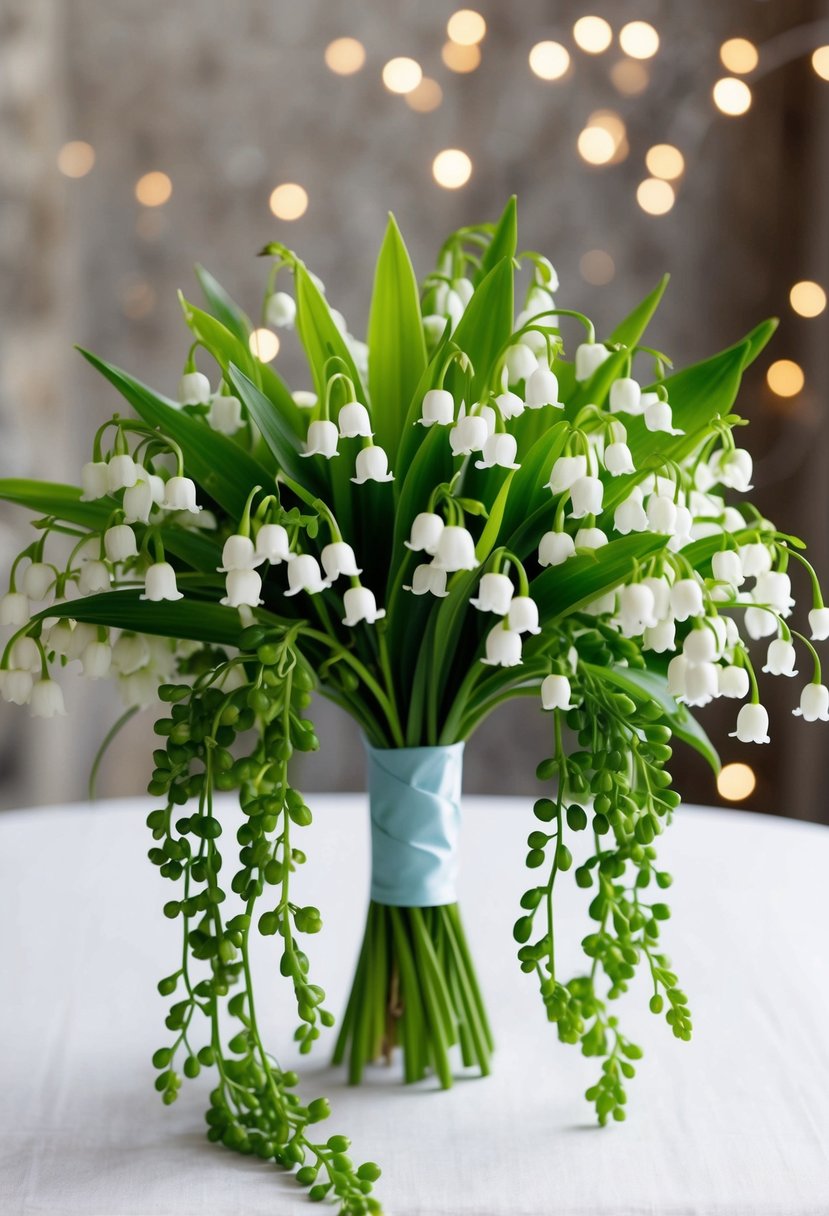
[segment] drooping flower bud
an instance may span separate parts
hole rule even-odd
[[[497,624],[489,633],[486,640],[486,656],[480,661],[487,665],[505,667],[513,667],[521,664],[522,644],[520,634]]]
[[[628,377],[616,379],[611,385],[609,395],[609,408],[611,413],[626,413],[632,415],[640,415],[643,411],[641,387],[635,379]]]
[[[299,554],[287,565],[289,588],[285,593],[288,597],[295,595],[303,591],[313,594],[321,592],[329,586],[328,582],[323,579],[317,559],[313,555],[305,554]]]
[[[476,468],[484,468],[499,467],[511,469],[516,469],[520,467],[516,461],[517,449],[517,440],[511,433],[497,433],[490,434],[483,445],[482,458],[475,462]]]
[[[350,479],[356,484],[363,484],[369,481],[382,482],[390,482],[395,478],[388,468],[388,458],[384,449],[376,445],[362,448],[357,454],[355,462],[355,469],[356,475]]]
[[[652,432],[661,432],[673,435],[685,434],[682,430],[674,427],[671,405],[666,401],[658,399],[645,406],[644,413],[645,427]]]
[[[451,425],[454,420],[454,400],[452,394],[446,389],[433,389],[426,392],[423,399],[421,417],[417,421],[427,427],[434,425]]]
[[[597,515],[602,511],[603,491],[603,484],[599,478],[588,475],[577,479],[570,488],[571,506],[571,517],[576,518],[582,518],[588,515]]]
[[[536,357],[526,344],[520,342],[509,347],[506,353],[505,360],[508,383],[512,384],[528,380],[538,367],[538,361]]]
[[[704,611],[702,590],[698,582],[694,579],[687,578],[678,580],[672,587],[670,593],[670,601],[671,611],[675,620],[682,622],[690,618],[702,615]]]
[[[222,564],[219,568],[220,572],[253,570],[263,559],[256,554],[254,543],[249,537],[235,534],[227,538],[224,544],[222,554]]]
[[[672,535],[675,531],[677,519],[677,507],[672,498],[665,495],[653,494],[649,497],[646,512],[651,531]]]
[[[686,637],[683,646],[683,652],[691,664],[712,663],[718,656],[717,640],[713,631],[702,624],[699,628],[693,628]]]
[[[82,469],[81,476],[82,493],[81,501],[93,501],[106,496],[109,492],[108,464],[103,461],[85,463]]]
[[[475,555],[475,544],[472,536],[466,528],[452,525],[448,525],[443,528],[435,554],[434,564],[450,573],[460,570],[473,570],[479,565]]]
[[[689,662],[685,672],[685,691],[682,698],[690,707],[703,707],[719,695],[718,668],[713,662],[706,661],[701,663]]]
[[[739,554],[742,565],[743,574],[747,577],[758,576],[771,570],[772,560],[772,554],[768,547],[760,542],[753,542],[739,547]],[[745,525],[741,517],[741,526]]]
[[[512,598],[507,615],[508,625],[510,629],[520,634],[525,632],[536,636],[542,632],[539,623],[538,606],[534,600],[528,596],[519,595]]]
[[[486,419],[478,415],[466,415],[458,420],[449,433],[449,440],[453,456],[466,456],[482,450],[489,436],[489,429]]]
[[[740,492],[745,492],[753,488],[750,483],[753,471],[753,461],[750,453],[744,449],[736,448],[726,452],[721,452],[714,465],[714,470],[721,484]]]
[[[673,657],[668,664],[667,673],[667,680],[668,692],[676,699],[684,697],[686,689],[686,678],[689,665],[686,656],[680,653]]]
[[[542,709],[547,710],[569,710],[571,706],[571,685],[568,677],[560,674],[551,674],[544,678],[541,685],[541,693]]]
[[[722,550],[715,553],[712,557],[712,572],[715,579],[726,584],[735,589],[739,588],[745,580],[745,576],[739,554],[732,550]]]
[[[740,742],[761,744],[770,742],[768,731],[768,713],[764,706],[753,703],[749,703],[742,706],[738,714],[735,732],[730,732],[729,737],[736,737]]]
[[[718,668],[718,681],[719,695],[726,698],[737,699],[744,699],[748,694],[751,683],[746,669],[735,665]]]
[[[539,564],[543,566],[556,566],[562,564],[575,554],[575,544],[573,538],[566,532],[549,531],[543,535],[539,544],[538,557]]]
[[[791,595],[791,581],[789,575],[782,572],[770,571],[758,574],[752,595],[756,602],[768,605],[782,615],[788,615],[794,604],[794,600]]]
[[[439,598],[443,598],[448,595],[446,588],[447,572],[431,563],[425,563],[417,566],[414,571],[411,585],[404,585],[403,589],[419,596],[427,594],[431,594]]]
[[[10,592],[0,597],[0,625],[17,627],[25,624],[30,618],[30,611],[28,597],[20,592]]]
[[[562,456],[556,459],[553,465],[547,486],[553,494],[559,494],[569,491],[576,481],[587,476],[587,460],[585,455],[578,455],[574,456]]]
[[[183,375],[180,381],[178,398],[181,405],[189,405],[206,404],[210,401],[211,389],[209,379],[202,373],[195,371]]]
[[[579,528],[574,538],[575,550],[592,551],[602,547],[608,543],[608,538],[602,530],[596,527]]]
[[[407,548],[415,552],[423,551],[433,556],[436,551],[444,528],[444,521],[438,514],[430,512],[418,513],[413,522],[410,539],[404,543]]]
[[[163,561],[150,564],[145,574],[145,590],[140,599],[151,601],[174,601],[184,598],[177,588],[175,570],[169,563]]]
[[[78,587],[83,596],[108,591],[111,585],[111,573],[102,561],[92,560],[84,562],[81,566],[78,581]]]
[[[766,673],[785,676],[794,676],[798,674],[794,667],[796,660],[796,651],[794,645],[789,641],[782,638],[774,638],[769,645],[766,662],[762,669]]]
[[[675,636],[676,628],[673,620],[660,620],[654,625],[645,628],[643,632],[643,648],[658,653],[672,652],[675,648]]]
[[[495,403],[499,410],[503,419],[508,420],[519,417],[523,412],[525,408],[525,403],[517,394],[510,391],[504,391],[495,398]]]
[[[829,636],[829,608],[822,607],[809,610],[808,617],[812,640],[826,640]]]
[[[252,608],[259,606],[262,602],[261,598],[262,580],[258,571],[251,568],[235,568],[228,571],[226,579],[226,594],[220,602],[224,605],[236,608],[248,607]]]
[[[196,485],[189,477],[175,475],[166,482],[165,489],[164,508],[173,511],[184,511],[192,513],[198,513],[200,509],[196,500]]]
[[[635,469],[631,452],[626,442],[613,442],[605,447],[603,458],[604,465],[610,476],[618,476],[633,473]]]
[[[802,716],[805,721],[811,722],[819,720],[824,721],[829,721],[829,690],[825,685],[818,683],[810,683],[805,686],[801,694],[799,707],[791,712],[796,716]]]
[[[18,705],[23,705],[28,703],[31,697],[34,683],[32,673],[28,671],[13,669],[0,669],[0,695],[4,701]]]
[[[311,409],[316,406],[318,399],[316,392],[305,390],[295,390],[292,394],[292,398],[297,406],[304,409]]]
[[[88,644],[79,656],[84,677],[95,680],[105,678],[110,673],[112,654],[111,648],[106,642],[94,641]]]
[[[125,524],[119,524],[107,529],[104,535],[104,546],[107,559],[113,563],[119,563],[138,555],[137,543],[135,535],[131,527]]]
[[[607,349],[602,343],[583,343],[577,347],[575,355],[575,378],[578,382],[588,380],[610,356],[612,352]]]
[[[651,628],[657,624],[654,596],[650,588],[645,583],[633,583],[621,587],[618,594],[618,612],[621,630],[624,636],[633,638],[641,635],[644,629]]]
[[[121,490],[134,486],[139,476],[140,471],[132,456],[125,454],[114,455],[109,461],[107,467],[108,487],[110,493],[116,493]]]
[[[557,408],[563,408],[563,404],[559,399],[559,390],[558,379],[549,367],[540,364],[526,381],[525,394],[525,401],[528,409],[540,408],[546,405],[551,405]]]
[[[262,524],[256,534],[255,551],[257,558],[268,562],[273,565],[292,560],[288,533],[282,524]]]
[[[62,688],[56,681],[46,678],[35,682],[31,692],[30,707],[31,716],[47,718],[66,715]]]
[[[746,630],[750,638],[755,641],[772,635],[777,632],[778,625],[776,615],[771,611],[757,607],[749,607],[745,609],[744,620]]]
[[[327,459],[331,459],[339,454],[337,446],[339,434],[336,424],[329,420],[313,420],[309,425],[305,449],[301,454],[304,458],[319,455]]]
[[[507,575],[499,573],[484,573],[480,580],[477,597],[469,599],[470,604],[481,612],[493,612],[503,617],[507,614],[514,592],[512,581]]]
[[[151,510],[154,504],[153,490],[148,480],[143,478],[124,490],[123,504],[125,523],[148,523]]]
[[[635,486],[630,495],[617,506],[614,513],[614,529],[621,535],[626,535],[632,532],[642,532],[648,529],[648,518],[642,503],[641,491]]]
[[[371,422],[367,409],[361,402],[353,401],[345,404],[341,407],[338,417],[339,434],[341,438],[372,437]]]
[[[352,627],[363,621],[368,624],[372,624],[385,616],[385,609],[377,609],[374,593],[368,588],[360,586],[350,588],[344,593],[343,602],[345,613],[342,624]]]
[[[226,435],[233,435],[243,426],[243,418],[241,402],[234,396],[221,394],[213,395],[208,413],[208,422],[211,428],[219,433]]]
[[[150,660],[150,652],[146,636],[126,632],[120,635],[112,648],[112,665],[120,675],[130,675],[146,666]]]
[[[40,651],[34,639],[28,636],[21,636],[15,640],[10,652],[9,659],[11,668],[37,674],[41,669],[41,658]]]
[[[321,562],[327,579],[332,584],[339,576],[358,577],[362,572],[356,565],[356,558],[352,547],[346,543],[341,541],[331,543],[323,548],[321,555]]]
[[[293,329],[297,312],[296,303],[293,297],[284,291],[277,291],[268,296],[265,306],[265,320],[267,325],[275,329]]]

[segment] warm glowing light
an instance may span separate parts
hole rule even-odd
[[[119,283],[122,313],[130,319],[137,320],[143,319],[154,309],[156,301],[156,292],[149,282],[139,277],[130,275]]]
[[[656,29],[646,21],[633,21],[623,26],[619,34],[619,42],[622,50],[633,59],[642,60],[651,58],[657,53],[660,43],[659,35]]]
[[[612,43],[612,30],[608,22],[599,16],[585,16],[576,21],[573,28],[573,37],[580,49],[591,54],[598,54],[604,52]]]
[[[600,249],[586,251],[582,256],[579,263],[580,272],[585,281],[593,285],[600,286],[610,283],[614,277],[616,270],[614,260],[608,252]]]
[[[772,392],[779,396],[786,398],[795,396],[804,388],[805,378],[802,368],[795,362],[787,359],[776,360],[768,369],[766,377],[768,385]]]
[[[481,51],[477,45],[464,45],[449,41],[444,44],[441,51],[441,57],[446,67],[457,73],[468,73],[474,71],[481,63]]]
[[[651,215],[662,215],[670,211],[675,201],[675,191],[669,182],[652,177],[642,181],[637,188],[637,201],[642,210]]]
[[[365,65],[366,53],[365,48],[359,40],[351,37],[340,37],[329,43],[325,50],[324,56],[327,67],[336,74],[346,76],[357,72]]]
[[[587,163],[595,165],[604,165],[610,163],[616,152],[616,143],[611,133],[602,127],[594,126],[588,126],[583,129],[578,137],[577,144],[578,152]]]
[[[725,41],[720,48],[720,58],[723,65],[728,71],[738,74],[743,74],[751,72],[757,67],[759,60],[759,55],[756,45],[749,40],[741,37],[737,37]]]
[[[279,337],[272,331],[266,328],[259,328],[252,331],[249,338],[249,345],[251,353],[263,363],[268,363],[276,357],[280,347]]]
[[[283,183],[276,187],[270,195],[269,204],[271,212],[279,219],[290,221],[296,220],[305,214],[308,206],[308,194],[302,186],[296,183]]]
[[[659,144],[651,147],[646,154],[645,160],[648,170],[653,177],[661,178],[667,180],[673,180],[681,176],[685,166],[684,157],[678,148],[670,144]]]
[[[472,163],[469,157],[464,151],[457,149],[444,149],[434,159],[432,169],[435,180],[439,185],[447,189],[456,189],[461,187],[469,181],[472,171]]]
[[[818,316],[825,310],[827,303],[827,296],[825,291],[817,282],[805,280],[795,283],[790,291],[790,302],[794,311],[803,317],[810,318]]]
[[[626,96],[635,96],[641,94],[648,86],[650,77],[647,67],[641,62],[629,59],[624,59],[614,64],[610,71],[611,80],[618,92]]]
[[[385,64],[382,74],[383,83],[390,92],[397,94],[405,94],[417,87],[421,80],[423,75],[421,67],[415,60],[405,57],[398,57],[392,59]]]
[[[486,22],[481,14],[473,10],[465,9],[456,12],[451,16],[447,24],[447,33],[450,40],[458,45],[469,46],[480,43],[486,34]]]
[[[95,152],[93,147],[85,141],[70,141],[62,146],[58,153],[57,160],[58,169],[65,176],[72,178],[81,178],[90,172],[95,162]]]
[[[749,797],[756,788],[756,777],[752,767],[740,761],[724,765],[717,778],[717,790],[722,797],[730,801],[741,801]]]
[[[433,111],[440,106],[443,98],[443,92],[439,83],[430,77],[423,77],[419,85],[405,96],[405,100],[412,110],[424,113]]]
[[[627,157],[629,149],[625,124],[621,117],[615,110],[605,110],[594,111],[589,117],[586,124],[586,130],[597,128],[607,133],[613,141],[613,153],[605,163],[619,163]]]
[[[173,186],[170,178],[166,173],[159,171],[152,171],[145,174],[135,183],[135,196],[142,205],[149,207],[164,205],[171,197]]]
[[[811,58],[812,66],[817,75],[825,80],[829,80],[829,44],[818,48],[814,51]]]
[[[541,79],[550,81],[559,79],[565,75],[570,65],[570,54],[564,46],[558,42],[546,40],[535,44],[529,52],[529,65],[534,74]]]
[[[730,116],[738,116],[743,114],[751,107],[752,97],[750,88],[744,81],[731,77],[724,77],[717,81],[713,89],[713,95],[714,103],[721,112]]]

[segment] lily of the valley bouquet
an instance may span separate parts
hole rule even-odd
[[[333,1052],[356,1084],[368,1063],[401,1049],[406,1082],[431,1076],[447,1087],[459,1065],[489,1072],[493,1041],[455,899],[462,745],[482,720],[511,698],[532,696],[549,716],[550,742],[526,858],[531,876],[513,927],[521,970],[535,983],[559,1038],[601,1062],[588,1094],[601,1123],[625,1118],[626,1086],[642,1050],[626,1037],[613,1011],[638,969],[650,976],[650,1006],[683,1041],[692,1034],[688,1000],[660,943],[670,877],[658,864],[655,844],[680,802],[666,767],[674,734],[717,764],[716,754],[689,710],[719,697],[735,699],[735,736],[750,745],[769,741],[757,672],[792,677],[806,664],[798,709],[806,721],[829,718],[829,697],[811,641],[791,627],[791,571],[805,568],[811,639],[829,637],[829,613],[799,541],[780,532],[749,503],[752,457],[734,441],[743,421],[732,412],[742,374],[774,331],[768,322],[719,355],[680,372],[641,342],[664,282],[602,341],[587,317],[557,305],[557,274],[545,256],[517,252],[514,202],[498,221],[453,233],[420,288],[396,224],[390,220],[377,265],[366,343],[354,337],[317,278],[283,245],[274,243],[263,321],[299,335],[313,387],[294,391],[251,351],[252,323],[207,272],[198,271],[207,310],[181,299],[192,341],[175,401],[92,355],[86,355],[130,405],[96,432],[79,487],[18,480],[0,482],[0,496],[36,511],[36,537],[14,562],[0,618],[12,631],[2,655],[2,695],[44,717],[63,712],[62,669],[117,679],[130,711],[161,701],[152,771],[149,859],[171,883],[165,911],[184,939],[158,989],[169,1002],[166,1039],[154,1056],[157,1090],[172,1103],[184,1078],[212,1070],[208,1138],[295,1170],[299,1184],[351,1214],[380,1210],[370,1193],[379,1167],[351,1161],[345,1136],[319,1133],[328,1100],[298,1096],[296,1073],[280,1069],[261,1036],[263,1011],[254,1001],[250,943],[255,934],[274,936],[274,960],[295,994],[301,1054],[336,1022],[302,946],[323,925],[319,908],[297,904],[291,886],[312,812],[291,778],[293,755],[319,746],[308,710],[315,688],[357,720],[367,742],[372,829],[372,899],[353,986]],[[579,975],[562,974],[555,951],[556,891],[574,878],[592,922]],[[228,840],[217,791],[237,791],[243,826]]]

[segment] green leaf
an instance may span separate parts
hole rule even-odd
[[[263,437],[267,446],[281,469],[291,477],[317,494],[322,492],[323,486],[312,461],[303,459],[299,454],[299,441],[276,405],[266,397],[242,370],[231,363],[226,374]]]
[[[640,303],[613,331],[608,339],[608,343],[620,343],[629,347],[638,344],[660,303],[668,284],[670,276],[666,273],[657,285]]]
[[[317,394],[321,401],[324,397],[327,380],[326,366],[333,355],[341,360],[354,384],[358,400],[368,405],[367,397],[346,341],[333,320],[326,300],[313,281],[302,263],[297,263],[295,267],[295,277],[297,312],[296,326],[306,354]]]
[[[545,487],[555,461],[561,453],[570,429],[565,421],[557,421],[536,440],[526,453],[521,455],[520,466],[512,481],[503,523],[504,536],[509,536],[544,502],[550,505],[549,492]]]
[[[11,478],[0,480],[0,499],[22,506],[45,516],[53,516],[68,523],[97,530],[106,527],[112,511],[117,505],[114,499],[109,498],[87,502],[81,501],[81,490],[75,486],[39,481]]]
[[[517,201],[514,194],[509,199],[499,220],[494,229],[491,240],[484,253],[474,281],[476,285],[481,282],[492,269],[503,259],[513,260],[516,256],[517,244]]]
[[[369,392],[373,407],[373,425],[377,443],[384,448],[392,460],[397,452],[401,433],[412,399],[426,365],[426,352],[417,283],[408,252],[394,218],[390,216],[377,264],[368,327],[369,361]]]
[[[82,348],[78,348],[81,354],[116,387],[144,421],[178,443],[184,455],[186,471],[233,519],[240,519],[250,490],[257,484],[267,486],[272,478],[269,472],[251,456],[230,439],[211,430],[206,424],[188,416],[173,402],[161,396],[133,377]]]
[[[243,369],[250,378],[259,384],[259,369],[261,365],[251,352],[246,338],[241,339],[220,321],[191,303],[179,291],[178,296],[186,323],[196,339],[202,343],[214,357],[225,375],[230,363],[234,363]]]
[[[177,601],[142,601],[140,591],[131,589],[109,592],[49,606],[32,619],[41,619],[52,616],[65,617],[92,624],[121,628],[143,633],[222,645],[235,645],[243,628],[238,610],[218,604],[184,598]]]
[[[470,357],[474,370],[472,392],[477,395],[482,393],[488,382],[494,361],[508,343],[512,331],[513,313],[514,268],[511,258],[502,258],[477,286],[450,341]],[[460,374],[457,368],[452,368],[447,378],[455,383]]]
[[[246,345],[253,327],[247,316],[212,275],[202,266],[196,265],[195,272],[210,310],[228,331]]]
[[[604,680],[615,685],[636,699],[641,699],[643,694],[660,706],[664,720],[670,727],[674,735],[693,748],[706,759],[715,774],[720,771],[720,759],[708,736],[696,719],[685,706],[677,703],[668,690],[666,677],[647,669],[614,667],[610,668],[596,667],[590,664],[584,664],[585,669],[597,679]]]
[[[507,474],[502,483],[487,517],[485,525],[476,546],[476,557],[479,562],[485,561],[495,546],[502,526],[514,479],[520,470],[510,470]]]
[[[546,569],[531,582],[530,593],[537,603],[541,617],[545,624],[561,618],[586,606],[623,583],[630,575],[634,562],[639,561],[664,548],[668,538],[657,534],[644,533],[613,540],[591,554],[573,557],[560,565]]]
[[[742,340],[749,345],[744,359],[743,370],[752,364],[763,350],[777,329],[780,321],[776,318],[770,318],[759,324]]]

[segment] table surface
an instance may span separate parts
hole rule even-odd
[[[327,1126],[352,1136],[354,1158],[378,1160],[385,1172],[376,1192],[390,1216],[822,1216],[829,1213],[829,978],[826,941],[829,829],[741,812],[683,807],[660,844],[662,861],[675,875],[665,940],[695,1013],[695,1040],[681,1044],[646,1009],[647,991],[633,989],[618,1006],[623,1023],[647,1051],[630,1089],[629,1121],[598,1130],[582,1094],[595,1076],[597,1064],[558,1042],[542,1011],[534,981],[519,972],[510,930],[525,886],[524,839],[533,822],[529,800],[468,798],[465,802],[461,904],[498,1044],[492,1077],[461,1080],[449,1091],[399,1085],[399,1067],[374,1066],[364,1087],[351,1090],[328,1062],[334,1031],[302,1065],[304,1095],[328,1094],[335,1113]],[[0,817],[0,1210],[6,1216],[289,1216],[315,1211],[288,1174],[207,1143],[202,1131],[208,1077],[185,1083],[177,1104],[165,1109],[153,1089],[150,1055],[168,1039],[155,981],[178,964],[179,928],[159,911],[173,889],[145,860],[150,837],[143,823],[149,802],[126,801],[8,813]],[[301,896],[320,906],[328,925],[309,947],[313,976],[327,989],[330,1007],[341,1010],[361,935],[368,880],[367,812],[362,798],[321,796],[311,800],[317,817],[305,835],[310,862],[301,877]],[[256,961],[259,1013],[274,1052],[289,1063],[294,1018],[273,961],[273,939],[260,939]],[[560,961],[578,965],[578,943],[586,928],[585,893],[569,887],[558,933]],[[232,822],[236,809],[224,803],[221,814]]]

